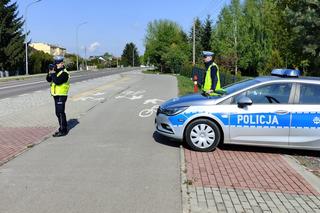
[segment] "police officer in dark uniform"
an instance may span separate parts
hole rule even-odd
[[[65,110],[65,105],[67,100],[69,88],[70,86],[70,76],[64,65],[64,57],[60,56],[58,56],[54,58],[54,63],[53,65],[49,65],[49,71],[47,76],[46,79],[50,84],[51,88],[51,95],[53,96],[55,104],[55,109],[56,115],[58,119],[59,124],[59,128],[58,131],[53,134],[53,137],[59,137],[64,136],[68,134],[68,130],[66,117]]]
[[[203,59],[206,69],[204,80],[203,91],[206,94],[211,96],[218,95],[222,90],[220,80],[219,68],[217,64],[216,63],[215,64],[213,59],[214,53],[209,51],[202,51]]]

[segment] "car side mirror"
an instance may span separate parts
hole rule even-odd
[[[245,96],[241,97],[237,102],[237,104],[239,108],[243,108],[247,106],[252,105],[253,102],[252,101],[249,97]]]

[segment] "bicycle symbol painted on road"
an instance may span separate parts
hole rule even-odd
[[[139,116],[145,118],[145,117],[149,117],[155,112],[157,112],[157,110],[159,106],[160,105],[155,105],[153,106],[149,109],[150,108],[146,109],[142,109],[144,110],[140,111]]]
[[[144,109],[141,111],[140,110],[139,116],[143,118],[149,117],[155,112],[156,114],[158,107],[159,109],[159,104],[158,106],[157,102],[163,102],[163,100],[159,99],[149,99],[144,102],[144,105],[151,104],[156,104],[154,105],[150,108]]]
[[[130,100],[134,100],[143,98],[142,92],[143,93],[147,92],[144,90],[140,90],[138,91],[125,91],[123,92],[119,95],[115,97],[116,99],[125,98]]]

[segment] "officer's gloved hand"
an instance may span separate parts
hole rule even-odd
[[[50,63],[48,67],[49,73],[50,74],[55,73],[54,69],[55,67],[55,65],[51,64]]]

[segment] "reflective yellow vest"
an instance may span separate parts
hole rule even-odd
[[[63,70],[57,74],[57,78],[58,77],[64,72],[66,72],[68,75],[68,80],[67,82],[60,85],[56,85],[53,81],[51,84],[51,95],[54,96],[66,96],[68,95],[68,91],[70,87],[70,81],[69,83],[70,76],[67,70],[65,69]]]
[[[214,91],[218,91],[222,89],[221,88],[220,78],[218,65],[214,63],[212,63],[209,67],[206,73],[206,75],[203,89],[205,92],[211,90],[212,83],[211,74],[211,68],[214,66],[216,66],[217,70],[216,74],[217,76],[217,83],[215,88]],[[214,93],[209,94],[212,95],[218,95],[220,94]]]

